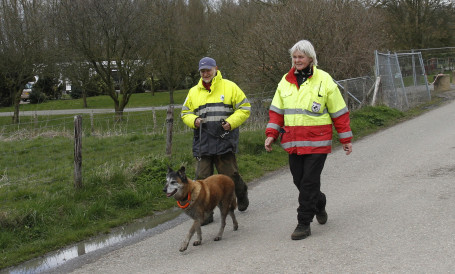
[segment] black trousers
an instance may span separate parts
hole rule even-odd
[[[289,160],[290,170],[293,177],[293,181],[299,192],[299,198],[298,196],[299,206],[297,209],[297,219],[299,224],[309,225],[312,221],[314,217],[319,211],[324,209],[326,204],[326,195],[320,191],[321,182],[320,181],[321,174],[328,154],[304,154],[306,155],[289,154]]]

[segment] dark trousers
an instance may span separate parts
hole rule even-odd
[[[293,177],[293,181],[299,192],[299,198],[298,196],[299,205],[297,212],[297,219],[299,224],[309,225],[312,221],[314,217],[319,211],[324,209],[326,204],[326,199],[325,194],[320,191],[321,182],[320,181],[321,173],[323,169],[327,154],[308,154],[304,155],[290,154],[289,159],[290,170]]]
[[[235,193],[238,199],[242,200],[247,193],[247,185],[243,180],[239,173],[237,164],[235,154],[231,152],[220,155],[202,156],[200,161],[197,161],[196,165],[197,179],[204,179],[214,174],[214,166],[219,174],[223,174],[229,176],[234,181],[235,185]]]

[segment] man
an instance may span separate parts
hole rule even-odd
[[[219,71],[215,60],[209,57],[203,57],[199,63],[199,70],[201,77],[197,85],[190,89],[182,108],[181,118],[185,124],[194,129],[193,150],[193,155],[197,158],[196,179],[204,179],[214,174],[214,165],[219,174],[224,174],[231,177],[235,184],[235,192],[237,197],[238,207],[239,211],[245,211],[249,204],[247,186],[243,180],[239,173],[235,155],[238,149],[239,135],[239,126],[247,120],[250,114],[251,106],[243,91],[233,82],[222,78],[221,72]],[[204,225],[213,221],[213,213],[205,219]]]

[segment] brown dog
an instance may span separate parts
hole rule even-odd
[[[221,214],[221,226],[217,236],[213,239],[217,241],[221,240],[226,223],[226,218],[229,213],[233,221],[234,231],[238,229],[238,224],[234,212],[237,205],[234,191],[235,187],[233,180],[229,177],[225,175],[213,175],[203,180],[198,180],[194,181],[186,177],[185,170],[183,166],[176,172],[169,168],[166,178],[166,184],[163,190],[168,197],[174,197],[177,201],[178,206],[184,210],[184,212],[192,218],[194,222],[186,238],[180,248],[181,252],[185,251],[196,230],[198,239],[192,244],[195,246],[200,245],[202,240],[201,229],[201,225],[207,216],[218,206]]]

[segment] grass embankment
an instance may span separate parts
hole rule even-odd
[[[124,146],[125,138],[132,138],[131,142],[147,142],[152,136],[144,134],[137,134],[133,136],[121,136],[103,137],[102,144],[96,149],[95,158],[105,156],[119,157],[123,154],[131,155],[122,160],[122,165],[102,165],[91,173],[85,175],[82,189],[73,188],[71,165],[61,163],[62,159],[51,162],[57,172],[70,173],[43,184],[36,180],[26,183],[15,184],[11,181],[0,181],[0,269],[8,267],[67,245],[101,233],[108,233],[111,228],[174,206],[176,201],[166,198],[162,190],[168,163],[175,168],[186,164],[190,177],[194,176],[193,159],[191,155],[192,132],[174,135],[173,148],[174,154],[171,160],[164,156],[165,138],[161,136],[154,138],[154,145],[145,150],[136,151],[131,154],[132,146]],[[263,147],[264,137],[263,129],[258,131],[242,132],[238,157],[240,171],[246,182],[287,165],[287,154],[276,144],[272,153],[266,153]],[[356,139],[397,123],[404,119],[418,115],[426,109],[421,107],[405,113],[385,107],[368,107],[352,113],[352,129]],[[38,150],[27,150],[27,158],[37,160],[65,148],[54,145]],[[39,138],[30,141],[13,143],[16,151],[26,151],[31,142],[44,142]],[[84,140],[85,144],[101,141],[95,136],[87,136]],[[142,106],[134,104],[134,95],[129,107]],[[0,153],[5,145],[0,143]],[[71,164],[71,156],[66,160]],[[97,160],[93,158],[94,166]],[[59,108],[53,105],[52,109]]]

